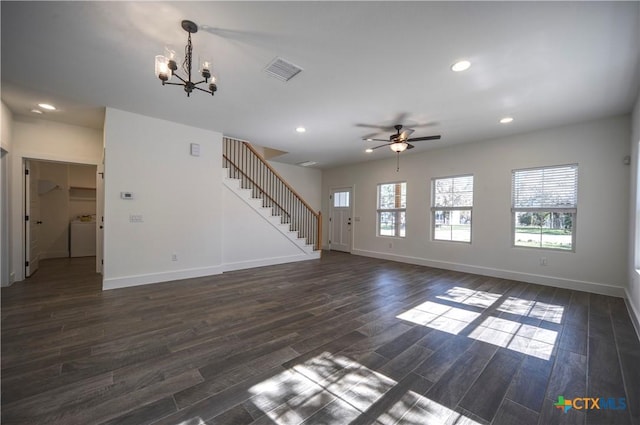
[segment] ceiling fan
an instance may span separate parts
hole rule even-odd
[[[414,148],[415,146],[408,142],[413,142],[431,140],[437,140],[442,137],[439,135],[411,138],[408,137],[415,131],[408,128],[403,130],[403,126],[399,124],[394,126],[396,130],[396,134],[390,135],[389,140],[383,139],[364,138],[365,141],[382,141],[387,143],[371,148],[367,149],[368,153],[374,150],[388,145],[392,151],[398,153],[398,162],[397,171],[399,171],[399,154],[405,150]]]

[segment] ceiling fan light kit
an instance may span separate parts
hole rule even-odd
[[[439,135],[411,138],[408,137],[415,131],[412,129],[404,129],[400,123],[394,126],[396,133],[391,135],[388,141],[384,139],[379,139],[365,138],[364,141],[382,141],[387,143],[371,148],[367,148],[366,152],[369,153],[376,149],[387,146],[394,152],[397,153],[397,171],[399,171],[399,154],[405,150],[414,148],[414,145],[407,142],[413,142],[431,140],[437,140],[442,137]]]
[[[200,60],[199,72],[204,80],[192,82],[193,54],[192,52],[193,48],[191,38],[191,34],[198,32],[198,27],[194,22],[187,20],[183,20],[181,24],[182,28],[188,33],[188,40],[185,49],[185,57],[182,66],[182,70],[187,74],[185,79],[175,72],[178,70],[176,51],[172,47],[166,46],[164,55],[157,55],[155,58],[155,75],[162,81],[162,85],[173,85],[182,86],[188,97],[195,89],[213,95],[217,90],[217,80],[211,71],[211,62],[207,57]],[[181,82],[169,82],[173,75]],[[208,90],[198,86],[201,84],[208,85]]]

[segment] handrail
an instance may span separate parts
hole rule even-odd
[[[231,177],[240,178],[242,187],[247,187],[255,191],[253,196],[260,196],[263,200],[263,205],[274,209],[273,214],[281,216],[282,223],[289,223],[289,229],[297,232],[299,238],[305,239],[307,244],[313,245],[314,250],[321,250],[322,222],[321,212],[316,212],[301,196],[248,142],[225,137],[223,137],[223,162],[230,170]]]
[[[262,162],[271,172],[275,174],[278,179],[282,181],[282,182],[313,214],[317,217],[319,217],[319,211],[317,214],[314,210],[297,192],[293,187],[289,185],[285,179],[267,162],[263,160],[262,156],[254,149],[252,145],[248,143],[243,141],[242,143],[258,157],[262,160]]]
[[[286,214],[290,216],[282,206],[267,193],[263,190],[260,187],[255,181],[244,172],[230,159],[224,154],[223,153],[223,158],[224,158],[232,165],[244,176],[255,186],[256,186],[261,193],[262,193],[272,202]]]

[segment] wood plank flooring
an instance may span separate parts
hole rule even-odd
[[[45,260],[34,277],[1,290],[2,386],[2,424],[216,425],[351,424],[465,424],[469,425],[640,424],[640,345],[622,299],[325,251],[323,259],[227,273],[223,275],[102,292],[92,258]],[[626,409],[560,410],[553,406],[559,397],[626,398]]]

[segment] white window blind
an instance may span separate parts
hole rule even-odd
[[[577,164],[532,169],[514,170],[512,176],[512,200],[514,209],[550,208],[557,209],[575,209],[577,205]]]
[[[471,207],[473,203],[473,175],[448,178],[439,178],[434,180],[434,207]]]
[[[350,192],[347,191],[343,192],[335,192],[334,195],[334,207],[349,207],[350,200],[349,197],[349,193]]]

